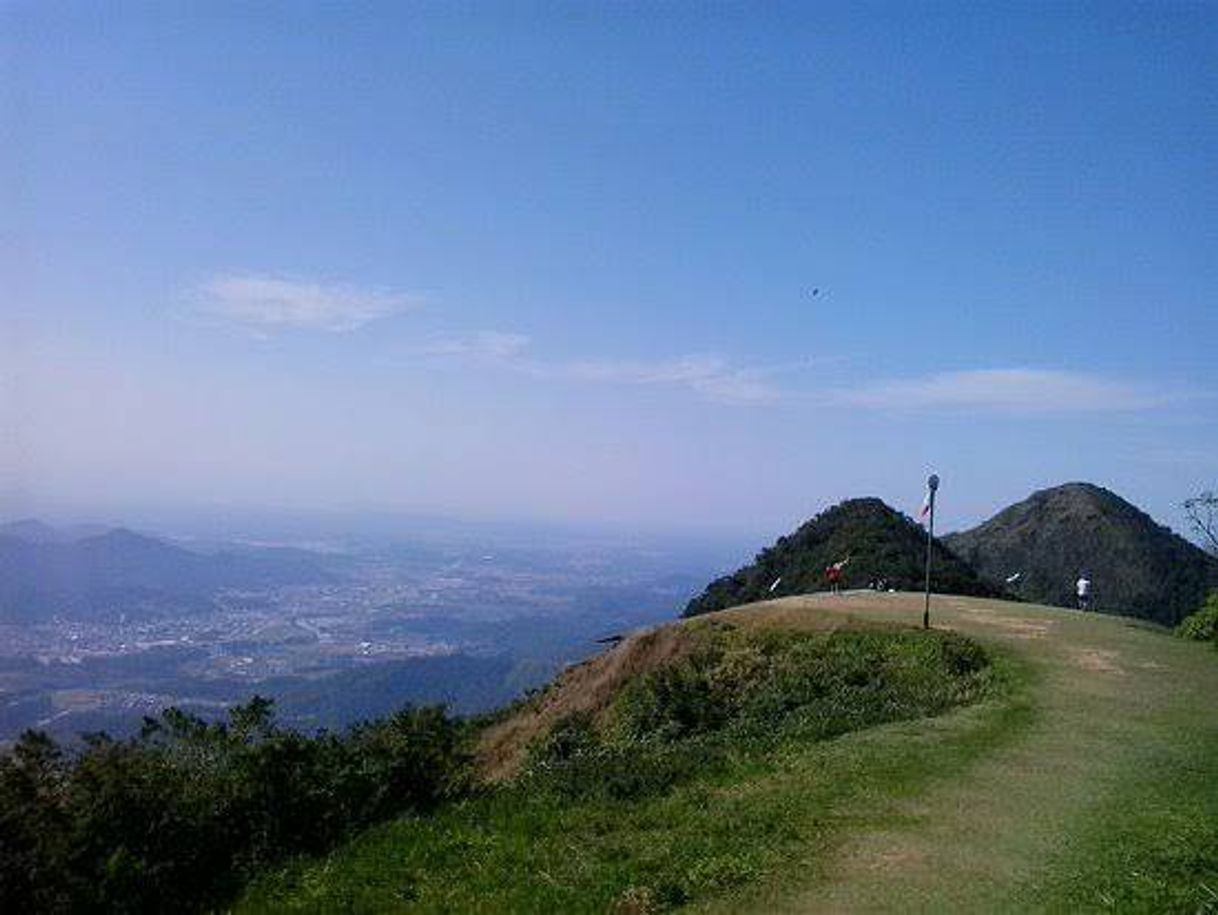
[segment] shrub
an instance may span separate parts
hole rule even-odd
[[[985,688],[989,659],[981,646],[955,633],[849,632],[826,634],[740,633],[720,628],[706,631],[694,654],[631,681],[599,721],[585,712],[564,718],[532,746],[524,771],[529,790],[544,790],[566,799],[594,797],[627,800],[663,793],[682,781],[722,766],[729,753],[765,749],[784,739],[819,740],[887,721],[933,714],[976,697]]]
[[[455,723],[438,708],[408,709],[381,721],[359,725],[343,735],[306,736],[274,727],[269,700],[257,698],[230,711],[228,723],[210,723],[172,708],[146,724],[138,737],[118,742],[103,734],[90,735],[72,760],[46,735],[28,731],[0,762],[0,911],[196,911],[222,905],[256,869],[294,854],[323,851],[370,823],[406,812],[425,811],[462,788],[466,769]]]
[[[1218,646],[1218,591],[1213,591],[1209,596],[1205,604],[1196,612],[1182,620],[1175,630],[1177,635],[1187,639],[1201,641],[1213,641]]]
[[[577,713],[562,719],[531,750],[525,766],[523,784],[527,790],[548,792],[568,800],[595,798],[623,801],[660,794],[699,771],[704,771],[716,762],[710,753],[697,754],[691,747],[657,742],[644,745],[629,741],[606,740],[596,729],[591,716]]]

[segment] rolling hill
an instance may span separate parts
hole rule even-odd
[[[210,606],[212,596],[222,588],[259,588],[277,585],[331,582],[333,577],[314,556],[303,551],[277,549],[240,552],[198,553],[121,528],[77,539],[56,535],[53,528],[22,521],[0,536],[0,621],[33,621],[59,615],[70,618],[91,618],[121,611],[129,615]]]
[[[889,587],[899,590],[917,590],[923,587],[926,533],[922,527],[876,498],[856,498],[841,503],[821,513],[758,554],[753,563],[715,581],[689,603],[683,615],[693,616],[757,600],[825,590],[824,567],[849,556],[851,561],[843,568],[845,589],[867,587],[875,579],[883,578]],[[933,588],[938,592],[994,597],[1003,593],[1001,586],[984,581],[940,541],[933,545]]]
[[[976,528],[944,537],[942,541],[995,587],[1018,572],[1019,579],[1008,586],[1016,596],[1030,601],[1061,606],[1074,606],[1074,584],[1080,572],[1086,572],[1094,584],[1094,606],[1101,611],[1133,615],[1172,626],[1200,607],[1209,589],[1218,588],[1218,560],[1171,531],[1111,491],[1089,483],[1074,482],[1033,493],[1030,497],[1006,508]]]

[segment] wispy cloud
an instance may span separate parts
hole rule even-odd
[[[236,323],[260,333],[268,333],[288,329],[299,329],[330,332],[350,331],[380,318],[419,306],[419,299],[404,293],[339,284],[324,284],[275,276],[246,274],[216,276],[197,289],[199,306],[204,313]]]
[[[456,357],[467,357],[500,360],[509,360],[518,356],[526,349],[530,342],[529,336],[523,334],[497,331],[483,331],[463,336],[444,337],[432,341],[421,348],[420,353],[427,356]]]
[[[523,334],[498,331],[484,331],[468,335],[440,338],[421,347],[417,352],[421,356],[462,359],[470,362],[487,363],[542,379],[572,383],[685,388],[707,399],[723,403],[756,404],[772,402],[780,397],[779,388],[764,379],[774,371],[736,367],[724,358],[713,355],[690,355],[650,361],[601,359],[549,361],[528,356],[530,338]],[[787,367],[778,367],[775,371],[785,371]]]
[[[1149,408],[1163,402],[1163,397],[1137,385],[1079,372],[1021,368],[1001,368],[942,373],[921,378],[884,381],[833,394],[830,399],[835,403],[864,408],[902,410],[984,411],[1023,414],[1046,414],[1133,411]]]
[[[778,399],[779,391],[775,386],[763,380],[760,372],[733,366],[723,358],[711,355],[690,355],[671,359],[647,362],[600,360],[572,362],[554,368],[555,373],[574,380],[632,385],[667,386],[685,387],[712,400],[729,403],[767,403]]]

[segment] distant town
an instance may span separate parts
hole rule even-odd
[[[460,712],[483,711],[547,680],[557,668],[594,652],[598,638],[674,617],[715,568],[713,558],[621,545],[592,544],[524,549],[500,541],[452,545],[386,544],[310,555],[329,581],[220,589],[182,598],[134,588],[92,601],[87,613],[70,608],[38,618],[0,620],[0,740],[11,740],[26,728],[42,728],[65,738],[98,728],[122,734],[137,728],[143,717],[175,705],[206,716],[259,692],[276,699],[284,718],[303,727],[337,727],[411,703],[443,703]]]

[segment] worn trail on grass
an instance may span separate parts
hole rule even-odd
[[[1218,884],[1209,873],[1211,847],[1181,849],[1182,843],[1205,844],[1218,836],[1218,770],[1218,659],[1213,652],[1120,618],[978,599],[935,597],[932,612],[933,626],[955,629],[1018,656],[1034,672],[1026,696],[1032,719],[1016,736],[955,777],[932,784],[913,799],[893,798],[890,815],[854,830],[807,883],[788,873],[705,907],[711,910],[830,911],[1130,910],[1167,906],[1196,911],[1218,911]],[[856,593],[840,597],[814,596],[768,602],[761,616],[794,622],[811,611],[907,621],[921,610],[920,595]],[[1193,855],[1174,886],[1171,867],[1189,853]],[[728,612],[749,615],[753,607]]]

